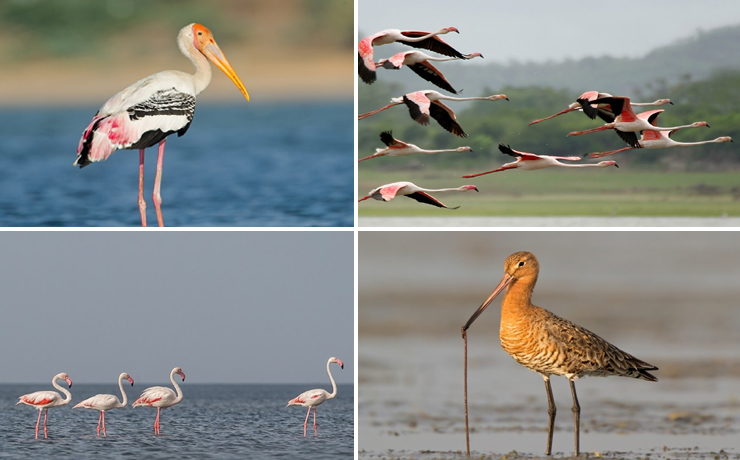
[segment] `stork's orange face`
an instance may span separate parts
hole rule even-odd
[[[207,58],[212,62],[228,76],[240,90],[247,100],[250,99],[246,88],[224,55],[215,41],[211,32],[208,28],[200,24],[193,24],[193,34],[194,46]]]

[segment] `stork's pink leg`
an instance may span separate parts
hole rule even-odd
[[[103,415],[104,412],[102,410],[99,416],[99,419],[97,427],[97,436],[100,436],[101,422]]]
[[[162,201],[160,193],[163,160],[166,138],[159,143],[157,166],[153,194],[153,201],[155,206],[157,217],[159,227],[163,227],[163,220],[161,210],[161,203]]]
[[[39,426],[40,422],[41,412],[42,414],[43,409],[39,409],[39,413],[38,415],[37,422],[35,430],[35,438],[38,439]]]
[[[314,426],[315,436],[317,436],[317,432],[316,417],[316,411],[317,409],[318,408],[314,407]]]
[[[304,422],[304,437],[306,437],[307,425],[307,421],[309,417],[311,411],[311,407],[309,405],[306,418]]]
[[[48,412],[48,408],[47,408],[44,413],[44,438],[47,439],[47,422]]]
[[[138,203],[141,216],[142,227],[146,227],[146,204],[143,193],[144,187],[144,162],[145,152],[143,148],[140,151],[139,178],[139,184]]]

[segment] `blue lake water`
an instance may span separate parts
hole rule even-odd
[[[230,105],[198,105],[190,130],[183,137],[169,136],[165,152],[161,195],[165,226],[353,226],[354,166],[353,102],[326,103],[246,103]],[[107,161],[92,164],[81,170],[72,166],[81,134],[96,112],[97,107],[70,108],[4,108],[0,113],[0,226],[140,226],[137,200],[138,186],[138,150],[117,150]],[[157,148],[147,149],[145,169],[145,190],[149,225],[157,225],[151,197],[156,166]]]
[[[51,388],[48,383],[31,385],[5,384],[0,386],[0,458],[153,459],[253,459],[348,459],[354,456],[354,385],[338,385],[338,397],[319,406],[317,415],[318,437],[313,437],[311,425],[308,438],[303,437],[303,425],[306,409],[302,407],[285,407],[288,400],[308,389],[327,387],[321,384],[241,385],[182,384],[184,398],[181,404],[162,410],[160,436],[154,436],[152,428],[157,409],[129,407],[107,411],[106,416],[107,437],[97,437],[95,433],[99,412],[83,409],[71,409],[77,402],[99,393],[117,393],[119,388],[112,384],[75,384],[72,388],[72,404],[50,409],[48,423],[49,439],[34,440],[34,430],[38,411],[28,406],[15,406],[18,396],[31,392]],[[126,387],[131,402],[148,385],[137,382],[135,387]]]

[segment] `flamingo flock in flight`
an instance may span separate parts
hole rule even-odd
[[[145,149],[158,144],[158,156],[152,197],[159,227],[164,226],[161,209],[162,198],[160,194],[164,153],[166,138],[176,132],[179,137],[186,133],[194,116],[196,96],[210,84],[211,75],[210,61],[226,74],[249,102],[249,93],[217,44],[208,28],[200,24],[193,23],[182,28],[178,33],[177,42],[180,50],[196,67],[195,75],[179,71],[163,71],[144,78],[111,97],[98,111],[81,136],[74,165],[83,168],[92,163],[106,160],[116,149],[139,150],[139,184],[138,203],[142,226],[147,226],[143,179]]]
[[[602,126],[568,133],[568,137],[612,129],[629,146],[621,149],[576,156],[562,156],[540,155],[515,150],[504,144],[498,144],[501,153],[515,157],[516,160],[489,171],[461,176],[466,179],[512,169],[530,171],[551,167],[574,168],[596,168],[619,167],[615,161],[601,161],[597,163],[563,163],[581,161],[583,157],[598,158],[631,149],[645,148],[652,149],[714,143],[733,142],[728,136],[700,142],[676,142],[670,138],[677,130],[709,126],[705,121],[670,127],[657,126],[657,118],[662,109],[636,113],[632,107],[674,105],[670,99],[659,99],[652,102],[631,102],[630,98],[597,91],[586,91],[565,109],[552,115],[531,121],[528,125],[534,125],[567,113],[579,111],[591,119],[601,118],[606,124]],[[377,80],[376,69],[399,69],[405,65],[425,80],[452,94],[459,93],[452,84],[431,62],[436,61],[469,60],[476,57],[484,57],[479,53],[462,54],[439,37],[450,32],[461,33],[456,27],[446,27],[434,32],[427,32],[387,29],[362,39],[358,45],[358,75],[366,83],[371,84]],[[433,117],[444,130],[460,137],[468,137],[454,111],[442,101],[509,100],[505,94],[471,97],[457,97],[445,95],[435,90],[420,90],[392,98],[389,104],[358,116],[359,121],[399,105],[405,105],[413,121],[426,126]],[[432,196],[431,192],[479,190],[476,186],[470,185],[440,189],[424,189],[409,181],[399,181],[375,188],[357,202],[372,198],[379,201],[389,201],[400,194],[423,203],[450,209]],[[393,137],[391,129],[385,129],[380,136],[386,148],[377,148],[375,154],[358,159],[359,162],[383,156],[395,157],[416,154],[431,154],[450,152],[472,151],[472,147],[459,147],[455,149],[426,150]],[[418,50],[402,51],[388,58],[374,60],[374,47],[395,42],[432,51],[447,57],[434,57]]]

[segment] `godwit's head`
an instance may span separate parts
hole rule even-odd
[[[504,274],[500,282],[489,296],[470,318],[463,328],[463,330],[467,330],[472,324],[483,312],[494,299],[511,284],[520,280],[533,284],[536,282],[539,269],[539,264],[537,259],[531,252],[516,252],[508,257],[504,263]]]
[[[329,363],[335,363],[339,364],[342,369],[344,368],[343,362],[337,358],[336,357],[332,357],[329,359]]]
[[[178,35],[178,44],[182,52],[191,59],[192,49],[193,48],[202,54],[215,65],[226,74],[239,89],[247,100],[249,100],[249,95],[245,87],[229,62],[224,55],[215,41],[211,32],[208,28],[200,24],[195,23],[187,25],[181,29]]]
[[[618,164],[614,161],[603,161],[596,164],[600,167],[605,167],[614,166],[618,168]]]

